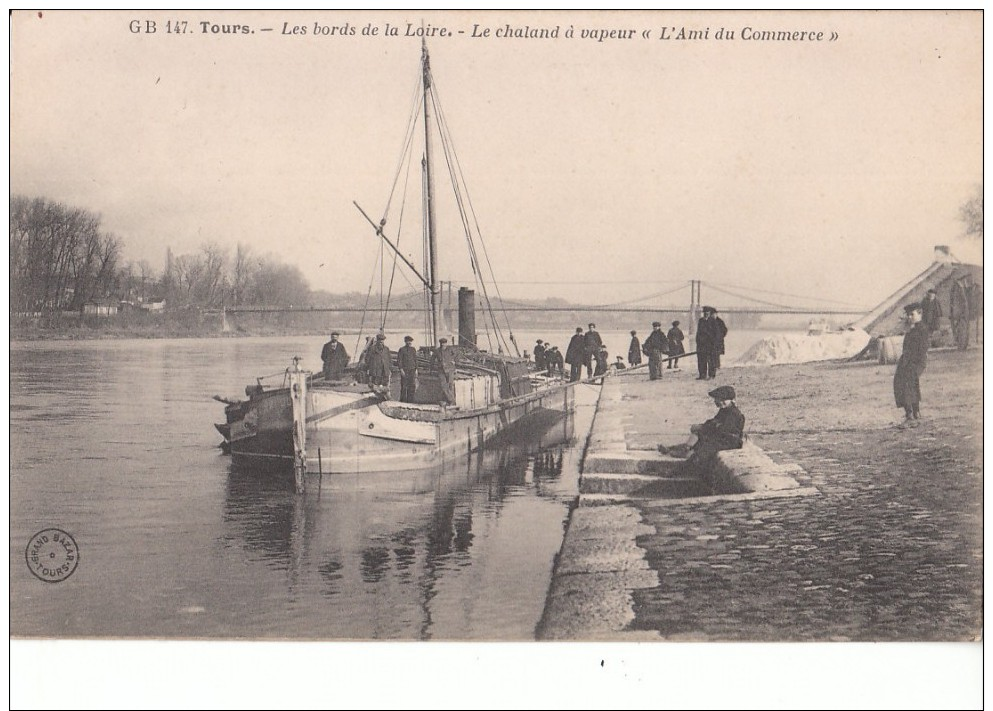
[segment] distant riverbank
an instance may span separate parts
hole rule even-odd
[[[327,334],[327,329],[315,324],[303,324],[284,319],[255,319],[249,325],[226,319],[221,313],[189,310],[152,314],[140,312],[118,314],[113,316],[63,315],[43,317],[11,317],[9,338],[13,341],[184,338],[222,338],[260,336],[298,336]]]

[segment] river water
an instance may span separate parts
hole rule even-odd
[[[314,337],[14,343],[11,348],[10,590],[12,634],[35,636],[423,639],[531,639],[542,611],[553,562],[576,491],[581,448],[598,394],[593,386],[580,386],[573,418],[550,418],[528,434],[423,473],[310,478],[305,496],[293,494],[292,478],[233,471],[211,423],[223,420],[222,406],[209,396],[239,393],[255,376],[285,368],[293,355],[305,355],[304,366],[316,368],[321,339]],[[25,550],[30,538],[45,527],[69,531],[79,547],[79,566],[69,578],[56,584],[35,579],[26,566]]]
[[[427,473],[310,477],[305,496],[294,495],[291,478],[233,470],[212,424],[223,419],[223,406],[210,395],[239,395],[256,376],[283,371],[297,354],[307,369],[318,369],[322,337],[20,342],[11,344],[10,388],[10,622],[12,635],[76,637],[403,639],[531,639],[542,612],[553,564],[577,490],[582,447],[591,424],[598,388],[580,385],[573,417],[544,420],[524,437],[508,440]],[[29,572],[24,554],[32,535],[49,527],[71,533],[79,548],[78,568],[62,583],[42,582]],[[604,333],[611,352],[626,352],[627,333]],[[526,332],[517,334],[522,347],[542,335]],[[563,352],[569,333],[547,333],[545,339],[559,338]],[[401,342],[400,334],[390,334],[390,344]]]

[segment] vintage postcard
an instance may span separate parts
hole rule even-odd
[[[983,625],[983,12],[805,11],[38,11],[10,14],[10,587],[12,682],[24,699],[65,704],[39,683],[47,654],[69,667],[105,654],[125,668],[165,639],[210,669],[218,649],[293,655],[279,667],[325,673],[301,649],[330,655],[368,701],[382,690],[371,668],[479,670],[479,658],[547,664],[588,702],[605,689],[673,690],[693,678],[723,703],[704,668],[753,691],[758,677],[798,698],[838,698],[871,686],[880,697],[975,704]],[[368,642],[465,642],[451,645],[361,645]],[[414,690],[419,679],[403,673],[395,688]],[[176,691],[156,680],[146,693]]]

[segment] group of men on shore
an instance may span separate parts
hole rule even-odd
[[[685,338],[679,320],[672,322],[668,332],[663,331],[661,321],[652,322],[652,331],[642,344],[636,330],[632,330],[626,365],[622,356],[618,355],[612,364],[609,360],[609,355],[595,324],[590,322],[586,331],[578,326],[563,357],[556,346],[538,338],[533,351],[537,370],[546,372],[549,376],[564,375],[565,364],[570,366],[568,377],[571,382],[581,380],[584,367],[588,378],[604,375],[611,369],[624,369],[642,365],[644,354],[648,359],[650,380],[660,380],[664,369],[678,369],[680,357],[687,353],[684,344]],[[713,306],[705,306],[697,325],[696,338],[696,353],[700,380],[713,379],[720,365],[720,357],[725,351],[725,338],[729,330]]]
[[[628,358],[631,366],[640,365],[642,361],[642,353],[648,356],[649,376],[652,381],[662,378],[663,362],[668,362],[667,369],[678,368],[679,358],[686,353],[683,343],[685,338],[678,321],[673,321],[668,333],[662,332],[661,323],[657,321],[653,323],[653,331],[642,345],[639,342],[636,331],[631,331],[632,339],[629,348]],[[725,351],[725,338],[728,332],[726,324],[717,314],[717,309],[706,305],[702,310],[702,317],[698,320],[695,341],[699,380],[714,379],[720,366],[720,357]]]

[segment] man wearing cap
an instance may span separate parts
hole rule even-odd
[[[545,354],[546,364],[549,377],[557,376],[564,376],[564,360],[562,355],[557,346],[550,346]]]
[[[572,336],[565,355],[565,363],[570,364],[570,382],[578,381],[581,376],[581,371],[585,358],[585,341],[582,327],[577,327],[575,334]]]
[[[930,335],[922,321],[923,313],[921,304],[915,303],[905,307],[907,321],[911,328],[904,336],[903,349],[895,371],[893,386],[896,405],[903,408],[905,412],[905,422],[920,419],[920,403],[921,397],[919,379],[925,369]]]
[[[714,311],[713,307],[703,306],[702,315],[698,322],[696,336],[696,344],[698,368],[698,380],[705,380],[715,377],[717,366],[716,342],[717,338],[716,324],[712,317]]]
[[[331,332],[331,340],[324,344],[321,355],[323,363],[323,368],[322,372],[325,380],[332,380],[340,378],[349,362],[349,357],[342,343],[338,342],[339,332]]]
[[[546,357],[545,359],[546,348],[542,339],[537,339],[536,344],[533,351],[535,366],[538,371],[546,370]]]
[[[587,376],[591,378],[594,374],[594,368],[593,361],[603,346],[602,340],[600,334],[596,331],[596,327],[594,323],[589,323],[587,332],[584,337],[584,349],[585,365],[587,369]]]
[[[609,366],[609,357],[608,352],[605,346],[601,346],[598,352],[594,355],[596,363],[594,375],[603,375],[607,373]]]
[[[637,332],[633,329],[630,333],[632,338],[629,346],[628,357],[628,362],[632,367],[640,365],[642,362],[642,357],[641,344],[637,336]]]
[[[439,345],[434,354],[434,368],[438,375],[442,392],[441,403],[455,404],[454,380],[456,367],[455,362],[455,354],[453,349],[447,346],[448,340],[443,337],[439,339]]]
[[[417,370],[416,349],[412,346],[413,336],[404,336],[405,345],[397,351],[397,366],[399,370],[401,383],[400,402],[414,402],[416,387]]]
[[[670,358],[667,369],[678,368],[679,357],[673,357],[685,354],[685,349],[683,343],[685,336],[679,327],[680,322],[677,320],[672,322],[672,326],[667,333],[667,339],[669,343],[669,354]]]
[[[385,343],[386,337],[384,333],[378,333],[375,340],[369,348],[366,358],[366,363],[369,375],[369,383],[376,388],[388,388],[390,382],[391,368],[391,359],[389,350]]]
[[[653,324],[653,331],[645,341],[643,349],[649,358],[649,368],[650,380],[656,380],[662,378],[662,355],[668,353],[668,341],[665,334],[661,329],[661,323],[656,320]]]
[[[929,289],[925,299],[921,304],[922,310],[922,322],[925,329],[931,334],[937,331],[939,327],[939,322],[943,315],[942,309],[937,297],[936,289]]]
[[[677,445],[673,447],[659,446],[659,451],[670,456],[682,457],[689,455],[690,462],[700,466],[708,466],[718,451],[741,448],[743,444],[743,435],[745,418],[735,404],[736,393],[732,386],[721,386],[708,393],[719,410],[714,417],[701,424],[692,425],[690,430],[697,440],[691,444]]]

